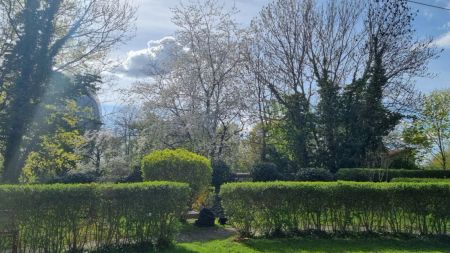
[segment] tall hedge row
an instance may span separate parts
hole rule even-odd
[[[344,168],[339,170],[336,174],[337,180],[353,181],[366,182],[383,182],[390,181],[394,178],[450,178],[450,170],[417,170],[395,169],[381,169],[359,168]]]
[[[16,247],[18,252],[80,252],[93,249],[131,243],[144,244],[168,244],[172,239],[178,226],[179,217],[184,213],[188,202],[189,188],[187,184],[171,182],[148,182],[146,183],[126,184],[54,185],[0,186],[0,251],[7,251]]]
[[[222,200],[226,215],[233,226],[240,232],[241,236],[271,236],[279,234],[295,235],[301,232],[313,230],[334,233],[367,232],[421,234],[448,234],[450,226],[450,185],[437,183],[368,183],[346,182],[272,182],[268,183],[233,183],[222,186]]]

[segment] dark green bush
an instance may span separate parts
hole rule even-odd
[[[321,168],[302,168],[297,172],[295,176],[295,180],[300,181],[334,181],[334,175],[329,171],[325,169]]]
[[[252,168],[251,172],[251,176],[254,182],[261,181],[271,181],[282,180],[283,178],[282,174],[279,171],[277,167],[274,163],[266,162],[262,162],[257,164]]]
[[[50,183],[66,183],[64,184],[71,183],[93,183],[97,181],[99,177],[95,171],[85,171],[81,172],[70,172],[65,175],[53,178],[53,179],[48,182]]]
[[[232,183],[223,185],[221,191],[222,201],[226,216],[231,224],[240,232],[241,236],[251,236],[295,235],[301,232],[313,230],[322,232],[339,233],[375,232],[380,233],[400,233],[430,235],[448,235],[450,220],[450,185],[445,183],[370,183],[348,182],[266,182],[264,183]]]
[[[450,183],[450,179],[432,178],[394,178],[389,182],[409,182],[426,183]]]
[[[212,185],[214,185],[218,190],[223,183],[228,182],[231,178],[231,170],[229,166],[224,162],[220,160],[216,161],[215,160],[212,164],[213,173],[212,174]]]
[[[185,213],[188,200],[189,188],[187,184],[171,182],[148,182],[132,184],[108,184],[36,185],[16,186],[8,185],[0,186],[0,231],[18,231],[18,252],[82,252],[87,247],[93,249],[124,244],[136,244],[147,243],[158,245],[170,243],[176,232],[181,215]],[[0,251],[11,249],[13,243],[11,237],[3,233],[0,236]]]
[[[174,150],[166,149],[164,150],[154,151],[143,158],[141,167],[143,179],[147,181],[163,180],[170,181],[175,181],[188,183],[192,190],[192,196],[191,201],[192,203],[198,199],[206,191],[207,191],[212,179],[212,172],[211,163],[207,158],[183,149],[176,149]]]
[[[442,170],[417,170],[395,169],[380,169],[358,168],[345,168],[339,170],[336,174],[337,180],[353,181],[368,182],[382,182],[389,181],[393,178],[400,178],[398,177],[407,178],[450,178],[450,171]]]

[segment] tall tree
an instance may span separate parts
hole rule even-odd
[[[205,1],[191,1],[186,4],[181,4],[173,9],[173,22],[178,28],[175,34],[176,41],[182,50],[175,54],[171,67],[171,71],[160,76],[153,82],[142,85],[137,92],[147,98],[157,114],[165,118],[165,121],[174,124],[171,128],[177,129],[177,135],[183,138],[183,145],[212,159],[220,159],[228,141],[242,131],[246,100],[245,89],[241,86],[240,69],[243,63],[241,38],[243,34],[234,17],[236,10],[220,3],[216,0],[207,0]]]
[[[377,161],[373,158],[385,151],[382,140],[397,123],[402,113],[406,113],[416,93],[411,85],[411,78],[427,74],[427,62],[437,56],[438,52],[431,44],[432,40],[416,40],[412,23],[414,16],[405,0],[355,1],[326,1],[322,4],[317,4],[313,1],[278,0],[266,6],[252,24],[253,37],[250,64],[256,73],[258,80],[268,87],[278,101],[286,110],[285,117],[289,134],[288,139],[297,164],[302,167],[309,166],[323,166],[333,171],[342,166],[363,166]]]
[[[94,0],[73,1],[69,0],[25,0],[19,5],[16,1],[4,0],[1,3],[11,26],[14,30],[14,38],[7,38],[14,44],[4,56],[0,73],[0,90],[4,95],[0,120],[2,132],[0,136],[3,145],[4,165],[3,180],[11,182],[17,182],[21,170],[20,165],[26,155],[22,155],[23,147],[23,138],[31,122],[47,86],[49,78],[54,68],[65,69],[85,62],[106,52],[114,45],[122,41],[134,17],[134,10],[126,1]]]
[[[286,108],[286,119],[289,123],[292,137],[288,140],[294,152],[296,161],[299,166],[310,166],[312,154],[317,143],[313,142],[314,131],[311,127],[311,100],[313,93],[311,84],[306,77],[307,60],[306,47],[306,37],[305,24],[310,16],[313,5],[313,1],[295,1],[281,0],[271,3],[262,10],[259,17],[253,21],[251,29],[254,33],[252,44],[252,53],[254,57],[250,59],[251,68],[255,73],[258,81],[268,87],[278,102]]]
[[[448,169],[450,163],[447,159],[450,146],[450,90],[436,91],[427,96],[424,101],[422,109],[412,123],[412,125],[405,129],[404,134],[406,141],[428,151],[439,164],[442,169]]]

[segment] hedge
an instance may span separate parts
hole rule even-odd
[[[394,178],[389,182],[405,182],[430,183],[450,183],[450,179],[444,178],[445,179],[437,178]]]
[[[353,181],[366,182],[380,182],[389,181],[393,178],[450,178],[450,170],[417,170],[395,169],[380,169],[358,168],[344,168],[339,170],[336,174],[337,180]]]
[[[183,149],[177,149],[173,150],[169,149],[154,151],[147,155],[143,158],[141,164],[143,179],[147,181],[163,180],[168,181],[175,181],[188,183],[192,190],[191,203],[192,204],[199,198],[207,191],[212,179],[212,171],[211,162],[205,157]]]
[[[145,244],[162,245],[170,243],[176,233],[180,216],[185,213],[190,189],[187,184],[171,182],[148,182],[146,183],[124,184],[82,184],[65,185],[61,184],[49,185],[0,185],[0,251],[10,250],[14,247],[18,247],[16,252],[80,252],[125,244]]]
[[[221,196],[225,214],[231,224],[239,231],[240,235],[252,237],[256,236],[295,235],[308,231],[315,231],[331,233],[356,233],[365,232],[446,235],[450,226],[450,184],[441,183],[369,183],[347,182],[271,182],[267,183],[232,183],[223,185]]]

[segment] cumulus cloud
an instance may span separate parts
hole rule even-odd
[[[170,62],[181,49],[179,45],[173,37],[165,37],[159,40],[152,40],[147,43],[147,48],[142,50],[130,51],[127,54],[127,58],[123,64],[117,68],[113,71],[131,77],[143,77],[152,76],[158,73],[165,73],[170,71]]]
[[[447,32],[441,36],[435,41],[435,45],[439,47],[446,48],[450,48],[450,32]]]

